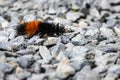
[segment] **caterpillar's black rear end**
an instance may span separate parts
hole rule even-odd
[[[45,22],[41,22],[39,25],[39,31],[41,35],[43,35],[47,34],[49,36],[61,35],[62,34],[65,32],[65,28],[64,27],[59,25],[60,24],[56,24]]]

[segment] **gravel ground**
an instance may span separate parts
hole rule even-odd
[[[120,0],[0,0],[0,80],[120,80]],[[74,30],[74,32],[66,33],[62,35],[57,37],[53,37],[49,36],[46,38],[41,38],[37,35],[36,35],[29,39],[24,36],[16,36],[15,28],[19,23],[22,18],[27,22],[38,19],[42,19],[48,21],[48,22],[59,23],[63,25],[67,28]]]

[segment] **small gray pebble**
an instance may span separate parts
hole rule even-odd
[[[11,74],[10,76],[9,74],[6,78],[6,80],[19,80],[19,79],[15,74]]]
[[[0,73],[0,80],[4,80],[5,75],[1,70]]]
[[[48,60],[50,60],[52,57],[49,50],[48,50],[46,46],[39,46],[39,52],[43,59]]]
[[[61,51],[65,51],[65,46],[61,43],[59,43],[54,46],[50,48],[51,55],[54,57],[56,57]]]
[[[100,80],[100,77],[97,72],[93,71],[88,67],[90,66],[85,66],[81,71],[77,72],[73,78],[75,80]]]
[[[4,50],[11,51],[13,49],[11,44],[8,42],[0,42],[0,50]]]
[[[28,55],[29,56],[25,55],[27,56],[18,57],[17,60],[17,61],[22,68],[29,68],[33,62],[34,61],[32,57]]]
[[[23,55],[27,55],[31,54],[32,55],[36,53],[35,51],[28,49],[24,49],[26,50],[20,50],[16,52],[16,54]]]
[[[1,71],[5,73],[10,73],[13,69],[12,65],[8,64],[9,63],[0,62],[0,71]]]
[[[120,75],[120,65],[115,65],[111,66],[108,70],[108,73],[113,73],[119,75]]]
[[[29,77],[30,77],[31,73],[27,71],[22,71],[20,72],[16,72],[16,76],[21,80],[25,79]]]

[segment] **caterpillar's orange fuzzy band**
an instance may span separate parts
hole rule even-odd
[[[30,22],[26,24],[25,30],[25,34],[29,36],[31,36],[35,34],[39,29],[39,27],[40,21],[36,21],[38,20],[34,21],[30,21]]]

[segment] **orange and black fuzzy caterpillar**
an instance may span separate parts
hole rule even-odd
[[[26,35],[30,37],[35,35],[39,33],[40,33],[40,36],[43,36],[47,34],[49,36],[59,35],[64,33],[65,31],[66,33],[66,29],[62,26],[61,26],[58,24],[56,25],[52,23],[44,22],[36,20],[35,20],[33,21],[32,21],[18,25],[16,31],[17,29],[17,35]]]

